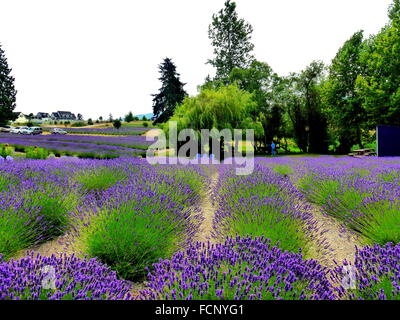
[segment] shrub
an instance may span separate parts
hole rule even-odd
[[[400,300],[400,275],[399,271],[400,261],[400,245],[395,245],[391,243],[382,246],[379,245],[367,246],[361,249],[357,249],[355,257],[354,268],[356,289],[346,289],[341,286],[341,291],[344,295],[346,299],[357,300]],[[343,268],[339,265],[335,270],[338,284],[343,276]]]
[[[3,255],[4,259],[9,259],[15,252],[28,247],[36,241],[36,235],[31,226],[35,221],[34,215],[29,212],[30,208],[23,210],[16,210],[11,207],[6,209],[7,208],[0,209],[0,255]],[[0,283],[2,278],[0,273]]]
[[[109,188],[117,183],[122,181],[126,179],[126,174],[120,170],[103,167],[99,167],[101,168],[96,168],[91,170],[87,169],[78,173],[77,174],[76,179],[86,190],[91,191],[95,191],[104,190]]]
[[[33,253],[26,257],[16,260],[11,260],[7,262],[2,262],[0,256],[0,286],[2,289],[0,292],[0,300],[89,300],[112,300],[131,299],[130,292],[130,285],[124,281],[118,280],[115,273],[105,266],[94,259],[88,260],[66,255],[46,257],[38,255],[34,256]],[[54,276],[55,281],[52,285],[50,280],[48,289],[43,286],[43,282],[49,276]]]
[[[275,166],[274,166],[273,170],[278,173],[284,176],[287,176],[293,173],[295,171],[288,165],[277,165]]]
[[[77,122],[73,122],[71,126],[72,127],[82,127],[86,125],[85,122],[81,121],[75,121]]]
[[[19,193],[12,192],[7,193],[4,203],[0,208],[0,254],[4,255],[6,259],[19,250],[26,248],[35,244],[39,244],[63,234],[69,226],[71,221],[70,214],[75,208],[77,204],[75,193],[68,192],[56,186],[46,186],[36,185],[34,188],[24,189]],[[33,178],[41,173],[35,172],[25,172],[25,175]]]
[[[49,155],[49,151],[46,149],[34,146],[30,147],[26,147],[25,151],[26,153],[26,158],[33,159],[47,159],[48,155]]]
[[[1,144],[0,147],[0,156],[4,158],[5,158],[12,155],[14,151],[14,148],[7,144]]]
[[[48,188],[43,189],[39,188],[26,193],[25,197],[28,199],[27,204],[33,208],[37,208],[37,215],[39,223],[35,232],[40,232],[39,238],[41,238],[40,242],[52,239],[63,234],[69,227],[71,220],[70,215],[77,205],[77,200],[74,192],[70,192],[53,187],[53,191]]]
[[[114,120],[113,124],[114,128],[118,129],[120,128],[122,124],[120,120],[119,119],[115,119],[117,120]]]
[[[308,248],[308,240],[305,234],[305,225],[316,232],[310,214],[302,212],[296,205],[296,199],[300,196],[288,179],[284,179],[271,170],[257,165],[253,174],[245,177],[238,177],[234,175],[233,170],[223,174],[221,186],[218,192],[219,208],[216,214],[216,222],[214,226],[218,226],[216,232],[220,235],[239,236],[243,237],[249,235],[269,238],[272,243],[284,250],[295,252],[302,250],[307,254]]]
[[[154,270],[148,277],[148,289],[141,292],[142,299],[193,300],[276,300],[280,299],[289,300],[332,300],[336,298],[335,289],[328,281],[325,271],[316,260],[304,260],[301,254],[296,254],[282,251],[278,248],[272,246],[269,240],[262,238],[238,237],[234,239],[228,237],[223,244],[212,246],[199,243],[190,245],[188,249],[176,253],[170,260],[161,260],[154,266]]]
[[[161,258],[165,258],[171,255],[177,244],[177,233],[182,232],[183,224],[176,223],[175,219],[170,209],[169,209],[158,200],[148,201],[138,202],[133,200],[123,204],[117,208],[109,210],[102,210],[96,217],[92,219],[91,225],[86,229],[85,243],[86,251],[91,257],[95,257],[108,265],[117,272],[120,277],[130,280],[138,280],[143,278],[146,273],[145,267],[149,267]]]
[[[144,122],[142,123],[143,127],[148,127],[148,122]]]

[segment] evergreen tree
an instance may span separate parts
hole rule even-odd
[[[134,121],[134,117],[131,111],[125,116],[125,121],[129,123],[130,122]]]
[[[183,88],[185,84],[180,81],[179,76],[180,76],[176,71],[176,67],[172,60],[166,57],[159,66],[159,72],[162,76],[158,79],[163,83],[161,87],[158,94],[153,94],[153,105],[154,123],[162,123],[167,121],[173,114],[177,104],[181,104],[187,94]]]
[[[216,80],[222,80],[226,81],[229,75],[234,68],[247,68],[253,60],[252,52],[254,47],[250,40],[253,29],[251,25],[239,18],[236,9],[236,3],[229,0],[225,1],[225,7],[212,17],[212,23],[210,24],[208,33],[214,48],[214,58],[207,61],[216,68]]]
[[[7,60],[4,52],[0,43],[0,125],[6,124],[8,120],[12,120],[15,118],[13,112],[15,108],[16,104],[16,92],[14,85],[14,78],[11,74],[11,70],[8,66]]]

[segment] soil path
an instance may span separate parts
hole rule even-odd
[[[213,226],[213,222],[215,214],[216,209],[213,204],[212,197],[212,193],[217,183],[218,179],[218,169],[214,166],[209,166],[204,168],[207,174],[210,179],[210,185],[206,186],[205,191],[196,207],[200,209],[202,217],[202,221],[199,232],[197,234],[192,241],[202,242],[206,242],[215,243],[218,241],[212,236]]]
[[[51,240],[39,245],[34,246],[28,249],[24,249],[19,251],[14,257],[14,259],[18,259],[26,256],[28,252],[33,252],[34,255],[39,254],[42,256],[51,257],[54,253],[54,255],[58,256],[65,253],[68,255],[75,253],[72,246],[67,245],[67,241],[68,241],[66,236],[61,236],[61,237]]]
[[[335,261],[340,265],[345,259],[353,264],[357,247],[361,247],[358,237],[341,225],[339,221],[334,218],[323,213],[323,209],[316,205],[308,202],[303,204],[312,214],[322,232],[318,236],[316,240],[310,249],[310,255],[319,261],[324,266],[330,268],[336,267]],[[322,242],[326,245],[321,245]]]

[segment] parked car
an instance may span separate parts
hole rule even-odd
[[[64,130],[60,128],[54,128],[51,133],[54,134],[63,134],[63,135],[67,134],[67,131]]]
[[[13,127],[7,125],[5,126],[4,126],[0,128],[0,132],[10,132]]]
[[[20,134],[21,132],[21,128],[23,127],[15,127],[11,129],[10,132],[11,133],[16,134]]]
[[[29,135],[31,131],[31,128],[25,126],[21,126],[23,127],[20,127],[20,132],[19,132],[20,134]]]
[[[38,134],[42,134],[42,132],[43,132],[41,127],[31,127],[29,131],[29,134],[34,135]]]

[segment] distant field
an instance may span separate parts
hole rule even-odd
[[[136,155],[146,150],[151,143],[146,141],[146,137],[142,136],[107,136],[85,135],[40,135],[32,136],[8,134],[9,133],[0,133],[0,144],[3,144],[7,143],[20,149],[29,146],[36,146],[47,149],[56,153],[71,155],[78,155],[82,153],[107,154],[111,154],[117,156],[123,156]]]

